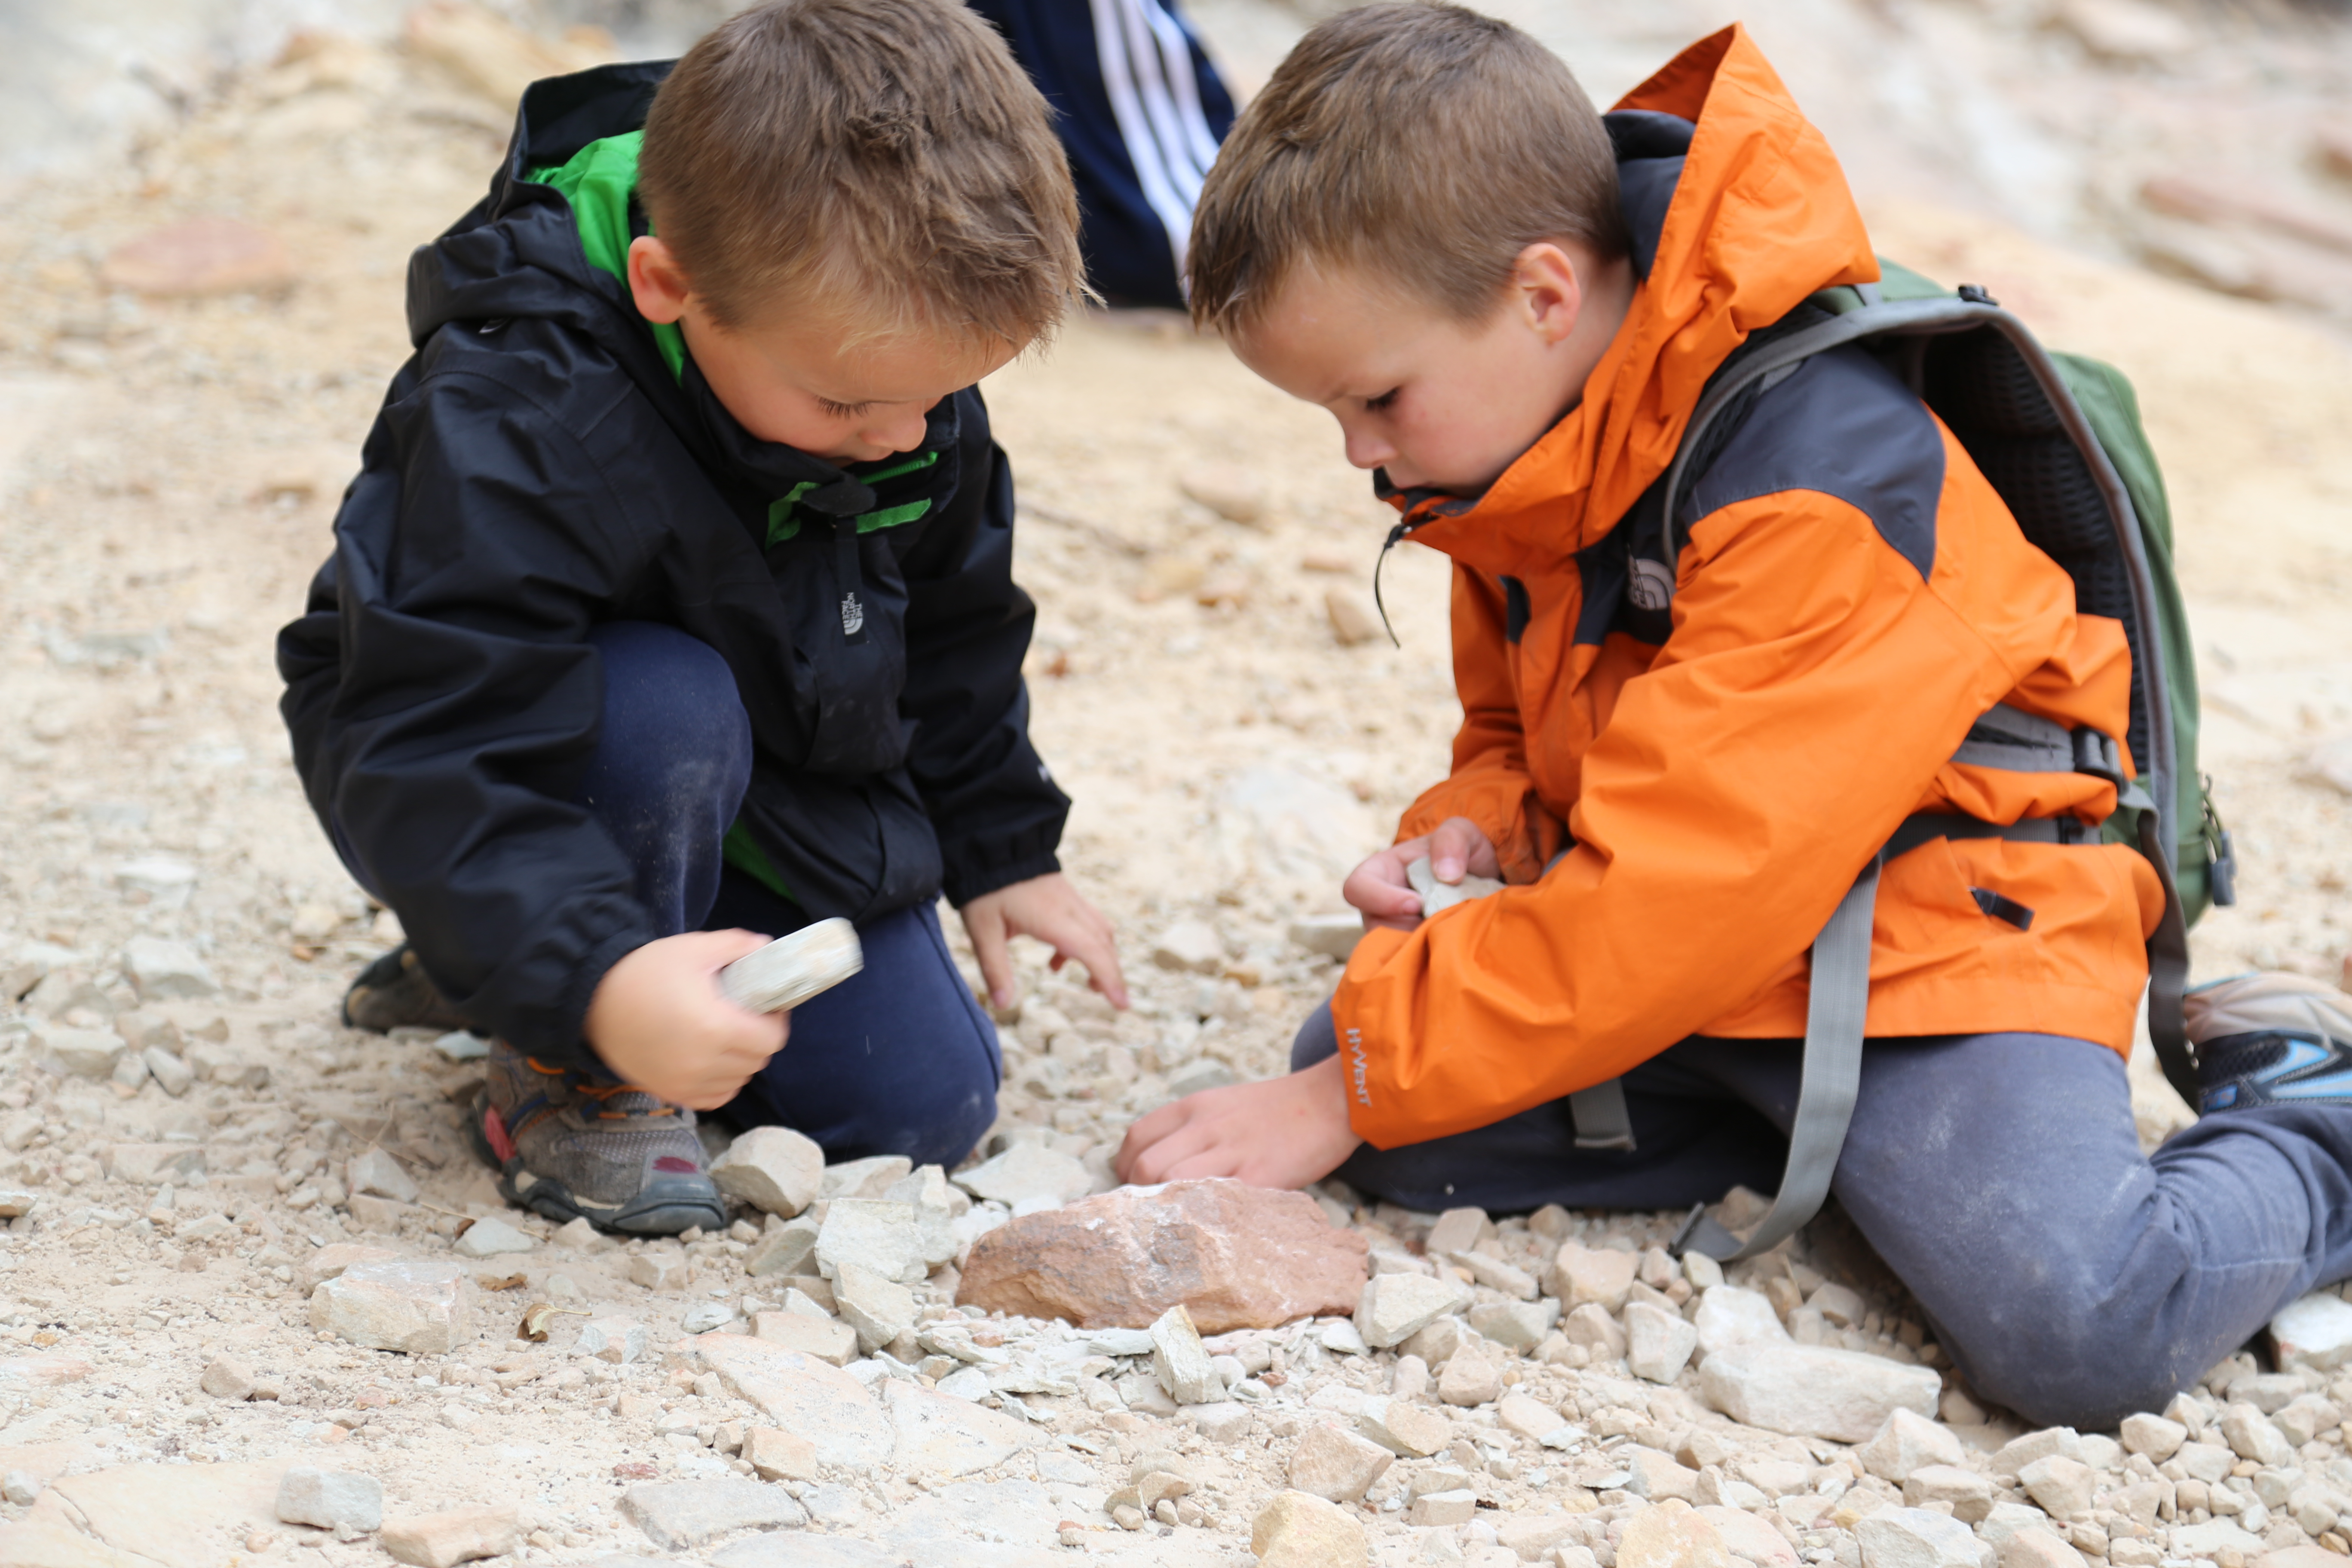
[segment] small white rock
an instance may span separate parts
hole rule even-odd
[[[1353,1320],[1365,1343],[1372,1349],[1389,1349],[1466,1303],[1470,1291],[1455,1279],[1399,1273],[1373,1275],[1365,1284]]]
[[[484,1216],[474,1221],[457,1240],[453,1249],[464,1257],[480,1258],[500,1255],[530,1252],[537,1247],[538,1240],[497,1216]]]
[[[1153,1323],[1150,1331],[1153,1342],[1153,1370],[1160,1387],[1180,1405],[1202,1405],[1223,1400],[1225,1391],[1186,1309],[1181,1304],[1172,1307]]]
[[[1967,1525],[1946,1514],[1913,1508],[1887,1508],[1864,1515],[1856,1526],[1864,1568],[1990,1568],[1992,1552]]]
[[[710,1163],[709,1174],[723,1194],[762,1212],[792,1219],[814,1202],[823,1184],[824,1163],[822,1147],[804,1135],[788,1128],[772,1125],[751,1128],[737,1137],[723,1154]]]
[[[1681,1316],[1645,1302],[1632,1302],[1623,1311],[1628,1344],[1626,1354],[1629,1369],[1638,1376],[1655,1383],[1670,1384],[1680,1374],[1698,1343],[1698,1330]]]

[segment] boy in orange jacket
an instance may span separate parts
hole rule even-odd
[[[1137,1123],[1119,1157],[1129,1181],[1219,1174],[1293,1186],[1332,1173],[1412,1207],[1681,1206],[1780,1184],[1807,1023],[1808,949],[1866,866],[1909,820],[2052,825],[2006,837],[1932,837],[1886,858],[1868,945],[1867,1053],[1832,1191],[1934,1320],[1940,1340],[1980,1392],[2035,1418],[2102,1424],[2163,1405],[2299,1291],[2352,1272],[2352,1116],[2336,1103],[2212,1116],[2148,1162],[2137,1147],[2124,1068],[2164,888],[2136,850],[2096,841],[2118,794],[2112,776],[1970,765],[1954,754],[1996,704],[2060,730],[2126,731],[2131,657],[2118,623],[2079,612],[2067,573],[2030,542],[1954,435],[1894,373],[1859,346],[1822,352],[1766,386],[1688,479],[1673,581],[1650,582],[1628,543],[1714,373],[1738,347],[1827,287],[1874,282],[1878,265],[1834,157],[1739,28],[1696,44],[1603,118],[1554,58],[1505,24],[1445,5],[1372,5],[1318,26],[1240,118],[1202,195],[1190,258],[1192,308],[1265,380],[1328,410],[1413,539],[1453,556],[1455,678],[1465,713],[1449,779],[1425,793],[1344,889],[1369,928],[1331,1001],[1302,1029],[1288,1078],[1196,1094]],[[1627,1123],[1611,1149],[1580,1138],[1570,1096],[1622,1078]],[[1426,919],[1405,869],[1426,855],[1439,881],[1499,876],[1505,889]],[[2286,1047],[2264,1034],[2221,1054],[2246,1081]]]

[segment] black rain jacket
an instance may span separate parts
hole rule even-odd
[[[398,915],[429,976],[466,1016],[550,1063],[588,1063],[580,1026],[593,990],[614,961],[659,934],[633,892],[633,868],[586,810],[570,803],[599,734],[602,672],[586,634],[602,622],[643,619],[676,626],[718,650],[732,669],[755,741],[754,773],[737,823],[808,915],[865,919],[947,895],[955,903],[1051,870],[1068,805],[1027,739],[1023,664],[1034,607],[1012,580],[1013,483],[976,388],[943,399],[929,419],[927,468],[869,487],[827,461],[748,435],[688,363],[674,374],[620,279],[588,264],[570,202],[527,173],[562,164],[589,142],[639,128],[667,63],[621,65],[537,83],[524,95],[512,143],[485,200],[410,261],[407,311],[415,354],[395,376],[334,523],[335,549],[278,644],[283,713],[308,797],[351,869]],[[772,505],[798,491],[800,525],[772,544]],[[928,498],[921,518],[858,533],[854,519],[892,516]]]

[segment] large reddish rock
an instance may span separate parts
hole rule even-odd
[[[1317,1204],[1303,1193],[1260,1188],[1221,1178],[1120,1190],[1011,1221],[975,1241],[958,1291],[958,1302],[1033,1317],[1060,1317],[1086,1328],[1147,1328],[1172,1306],[1184,1305],[1203,1334],[1275,1326],[1302,1316],[1353,1312],[1366,1278],[1367,1242],[1355,1232],[1333,1228]]]
[[[201,216],[138,236],[111,250],[100,269],[108,286],[155,296],[190,296],[272,290],[289,286],[297,279],[292,262],[281,240],[269,232],[226,216]]]

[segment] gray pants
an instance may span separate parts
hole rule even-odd
[[[1871,1040],[1864,1059],[1857,1104],[1832,1189],[1839,1205],[1929,1316],[1937,1339],[1979,1393],[2036,1422],[2110,1430],[2127,1413],[2155,1410],[2252,1336],[2277,1309],[2312,1288],[2352,1275],[2352,1105],[2273,1107],[2209,1115],[2147,1158],[2137,1142],[2124,1062],[2107,1047],[2056,1036],[1996,1034]],[[1628,1074],[1623,1083],[1638,1146],[1632,1153],[1578,1151],[1564,1099],[1470,1131],[1384,1152],[1365,1144],[1334,1173],[1360,1190],[1419,1211],[1473,1205],[1503,1214],[1542,1206],[1667,1209],[1717,1200],[1736,1183],[1767,1193],[1777,1187],[1800,1085],[1801,1043],[1691,1037]],[[1336,1052],[1328,1005],[1310,1016],[1292,1049],[1294,1069]]]

